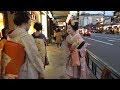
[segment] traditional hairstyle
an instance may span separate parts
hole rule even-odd
[[[6,33],[9,28],[3,28],[2,31],[2,40],[3,38],[7,39],[7,37]]]
[[[28,22],[30,19],[29,13],[28,12],[24,12],[20,11],[16,13],[13,21],[14,21],[14,24],[18,26],[22,25],[24,23],[28,23]]]
[[[42,24],[38,22],[37,21],[34,25],[34,28],[38,31],[42,30]]]
[[[68,25],[69,25],[74,29],[72,30],[76,30],[74,31],[78,30],[78,21],[76,20],[69,20]]]

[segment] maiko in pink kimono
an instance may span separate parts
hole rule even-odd
[[[68,61],[66,65],[67,75],[72,79],[87,79],[88,77],[88,69],[85,57],[86,55],[86,49],[85,42],[81,36],[79,35],[81,34],[77,34],[76,31],[78,28],[78,23],[73,20],[74,21],[70,21],[68,24],[68,28],[67,31],[69,35],[66,37],[66,40],[70,53]]]

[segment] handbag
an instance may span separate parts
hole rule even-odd
[[[45,57],[45,65],[49,65],[49,63],[47,55]]]

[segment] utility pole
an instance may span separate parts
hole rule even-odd
[[[103,23],[104,25],[105,17],[105,11],[103,11],[103,16],[104,20]]]
[[[103,11],[103,16],[105,16],[105,11]]]

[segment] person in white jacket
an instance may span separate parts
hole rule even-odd
[[[19,44],[23,45],[24,48],[26,53],[25,60],[25,61],[20,70],[18,78],[21,79],[44,79],[44,66],[42,62],[42,59],[38,51],[38,49],[35,43],[35,42],[34,38],[30,35],[29,35],[27,31],[28,31],[31,25],[31,21],[28,13],[26,12],[19,12],[15,14],[14,21],[13,19],[15,26],[16,24],[16,29],[12,31],[8,35],[10,39],[10,41],[16,42],[17,43],[21,43]]]

